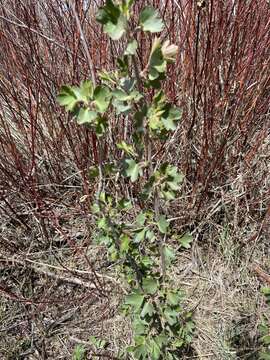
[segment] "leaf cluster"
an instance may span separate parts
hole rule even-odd
[[[57,98],[58,102],[76,119],[78,124],[90,127],[102,141],[107,139],[111,118],[124,119],[128,125],[130,133],[115,143],[115,150],[119,157],[103,159],[99,167],[93,166],[89,169],[89,177],[94,180],[97,176],[103,188],[98,190],[96,201],[92,206],[91,211],[96,220],[94,240],[105,247],[110,261],[114,263],[119,275],[125,282],[129,292],[124,302],[123,311],[132,319],[133,339],[129,347],[121,352],[121,358],[143,360],[171,360],[178,359],[184,349],[190,342],[194,327],[190,312],[186,313],[182,306],[183,294],[173,286],[170,270],[176,258],[179,248],[189,248],[192,238],[189,234],[179,236],[174,230],[166,216],[168,203],[175,199],[184,177],[175,165],[165,162],[157,165],[148,154],[149,149],[157,142],[166,141],[175,130],[182,116],[182,110],[168,102],[164,93],[160,88],[166,73],[168,64],[175,61],[178,47],[166,41],[162,42],[158,37],[154,39],[145,69],[140,71],[136,57],[138,45],[136,35],[138,31],[157,33],[163,30],[164,25],[157,10],[149,6],[145,7],[140,13],[137,24],[131,27],[132,8],[133,0],[124,0],[117,2],[106,0],[105,5],[98,10],[97,21],[103,26],[103,30],[114,40],[126,39],[123,55],[117,59],[117,68],[112,71],[103,71],[99,73],[99,84],[95,86],[89,79],[77,86],[63,85]],[[131,192],[126,196],[117,192],[109,194],[108,187],[111,182],[115,184],[121,182],[128,185]],[[96,348],[106,344],[92,339]],[[138,208],[139,202],[144,201],[145,207]],[[146,96],[151,88],[153,96]]]

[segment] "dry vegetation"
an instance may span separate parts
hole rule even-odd
[[[90,243],[93,227],[89,205],[96,186],[88,180],[88,167],[97,162],[97,149],[95,136],[91,132],[79,127],[57,105],[55,99],[61,84],[77,83],[90,76],[86,55],[73,14],[63,0],[2,0],[0,7],[0,295],[0,359],[71,359],[75,344],[84,344],[89,351],[88,358],[93,354],[87,342],[91,334],[110,339],[110,347],[98,357],[113,359],[113,350],[129,340],[129,324],[115,311],[125,289],[113,276],[114,270],[107,261],[103,249]],[[263,312],[270,318],[259,290],[262,284],[269,284],[270,263],[269,258],[270,200],[270,134],[269,130],[270,70],[269,58],[270,36],[270,4],[265,0],[194,1],[190,0],[152,1],[165,19],[167,36],[180,47],[177,63],[171,69],[166,87],[169,98],[184,109],[183,120],[174,138],[156,151],[158,157],[172,160],[187,177],[170,216],[176,217],[175,226],[192,232],[194,239],[192,249],[181,253],[174,272],[175,280],[187,292],[187,307],[195,310],[196,330],[190,359],[257,359],[258,328]],[[111,43],[94,20],[96,2],[77,0],[76,8],[96,71],[102,68],[112,69],[122,44]],[[111,154],[121,131],[121,124],[114,123],[110,142],[103,144],[106,154]],[[145,62],[151,39],[138,35],[141,67]],[[135,5],[136,13],[146,3],[138,0]]]

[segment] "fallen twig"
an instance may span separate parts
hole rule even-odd
[[[270,275],[265,272],[259,265],[255,263],[255,264],[252,265],[252,270],[257,274],[260,279],[266,282],[270,285]]]

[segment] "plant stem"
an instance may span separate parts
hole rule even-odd
[[[78,29],[79,29],[80,35],[85,52],[91,76],[91,78],[94,88],[96,87],[96,75],[94,69],[94,65],[88,47],[84,34],[79,17],[78,16],[75,6],[75,1],[71,0],[70,1],[70,5],[72,9]],[[97,200],[99,203],[100,193],[102,192],[103,184],[103,177],[102,160],[103,156],[102,153],[101,144],[99,140],[100,139],[97,139],[98,147],[98,165],[99,177],[97,193],[96,194]]]

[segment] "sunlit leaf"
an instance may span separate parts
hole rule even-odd
[[[92,111],[87,108],[81,108],[79,111],[77,118],[77,123],[81,125],[84,124],[90,124],[97,118],[98,114],[94,111]]]
[[[135,182],[142,173],[142,171],[139,164],[134,161],[136,160],[130,159],[126,159],[125,161],[127,165],[126,174],[129,178],[130,177],[131,182]]]
[[[112,39],[113,40],[118,40],[122,37],[126,30],[126,20],[121,14],[116,24],[111,23],[113,22],[109,22],[104,26],[104,30]]]
[[[144,295],[139,294],[135,293],[133,293],[131,294],[126,296],[125,303],[125,304],[130,305],[136,308],[140,308],[144,300]]]
[[[138,49],[138,44],[136,40],[134,39],[135,40],[131,40],[128,44],[126,49],[124,53],[124,55],[135,55],[136,53],[137,47]]]
[[[134,238],[134,242],[137,243],[138,243],[144,240],[146,233],[146,229],[141,229],[143,230],[138,231],[135,236]]]
[[[63,85],[65,86],[63,86],[61,87],[60,92],[56,99],[57,99],[57,101],[61,106],[65,106],[65,109],[68,111],[72,111],[76,105],[78,101],[77,97],[72,88],[72,87]]]
[[[134,156],[136,155],[135,152],[135,151],[132,145],[127,144],[125,141],[121,141],[121,142],[117,144],[117,148],[123,150],[126,154]]]
[[[104,113],[107,109],[109,106],[111,97],[111,93],[109,89],[107,87],[100,85],[96,87],[94,91],[94,98],[96,106],[99,112]]]
[[[143,318],[147,315],[152,316],[152,315],[154,312],[154,308],[152,304],[148,301],[149,302],[146,302],[143,308],[141,313],[141,317]]]
[[[175,252],[170,246],[166,245],[163,248],[163,254],[165,261],[165,262],[168,266],[175,258]]]
[[[86,100],[84,101],[89,101],[93,96],[93,92],[94,90],[92,81],[88,80],[85,80],[85,81],[81,83],[80,89],[80,93],[83,98]]]
[[[121,252],[127,252],[129,249],[130,239],[128,235],[125,234],[120,237],[120,248]]]
[[[147,343],[148,347],[148,350],[151,355],[151,360],[158,360],[160,359],[161,349],[158,343],[153,339],[149,339]]]
[[[192,246],[190,245],[193,240],[193,238],[191,234],[189,233],[184,234],[182,237],[179,238],[179,242],[183,248],[188,249]]]
[[[167,307],[164,311],[164,315],[166,319],[170,325],[174,325],[178,320],[178,315],[179,315],[177,311],[169,307]]]
[[[166,234],[169,226],[169,222],[167,221],[165,216],[163,215],[161,215],[158,220],[157,223],[159,230],[161,233]]]
[[[114,40],[119,40],[125,32],[126,30],[126,19],[123,15],[119,6],[114,4],[112,0],[106,0],[106,4],[98,10],[96,18],[97,21],[104,25],[104,31]]]
[[[140,14],[139,21],[139,22],[142,27],[143,31],[148,31],[154,33],[162,31],[162,30],[164,26],[163,22],[159,15],[158,11],[152,7],[149,6],[144,8]]]
[[[143,289],[147,294],[151,294],[151,295],[155,294],[158,288],[158,283],[156,279],[150,278],[144,278],[142,284]]]
[[[167,300],[169,304],[174,306],[178,305],[181,299],[181,295],[177,292],[169,291],[167,294]]]
[[[145,213],[141,212],[141,213],[137,215],[136,220],[136,225],[139,225],[137,226],[142,227],[144,224],[146,220],[146,216]]]

